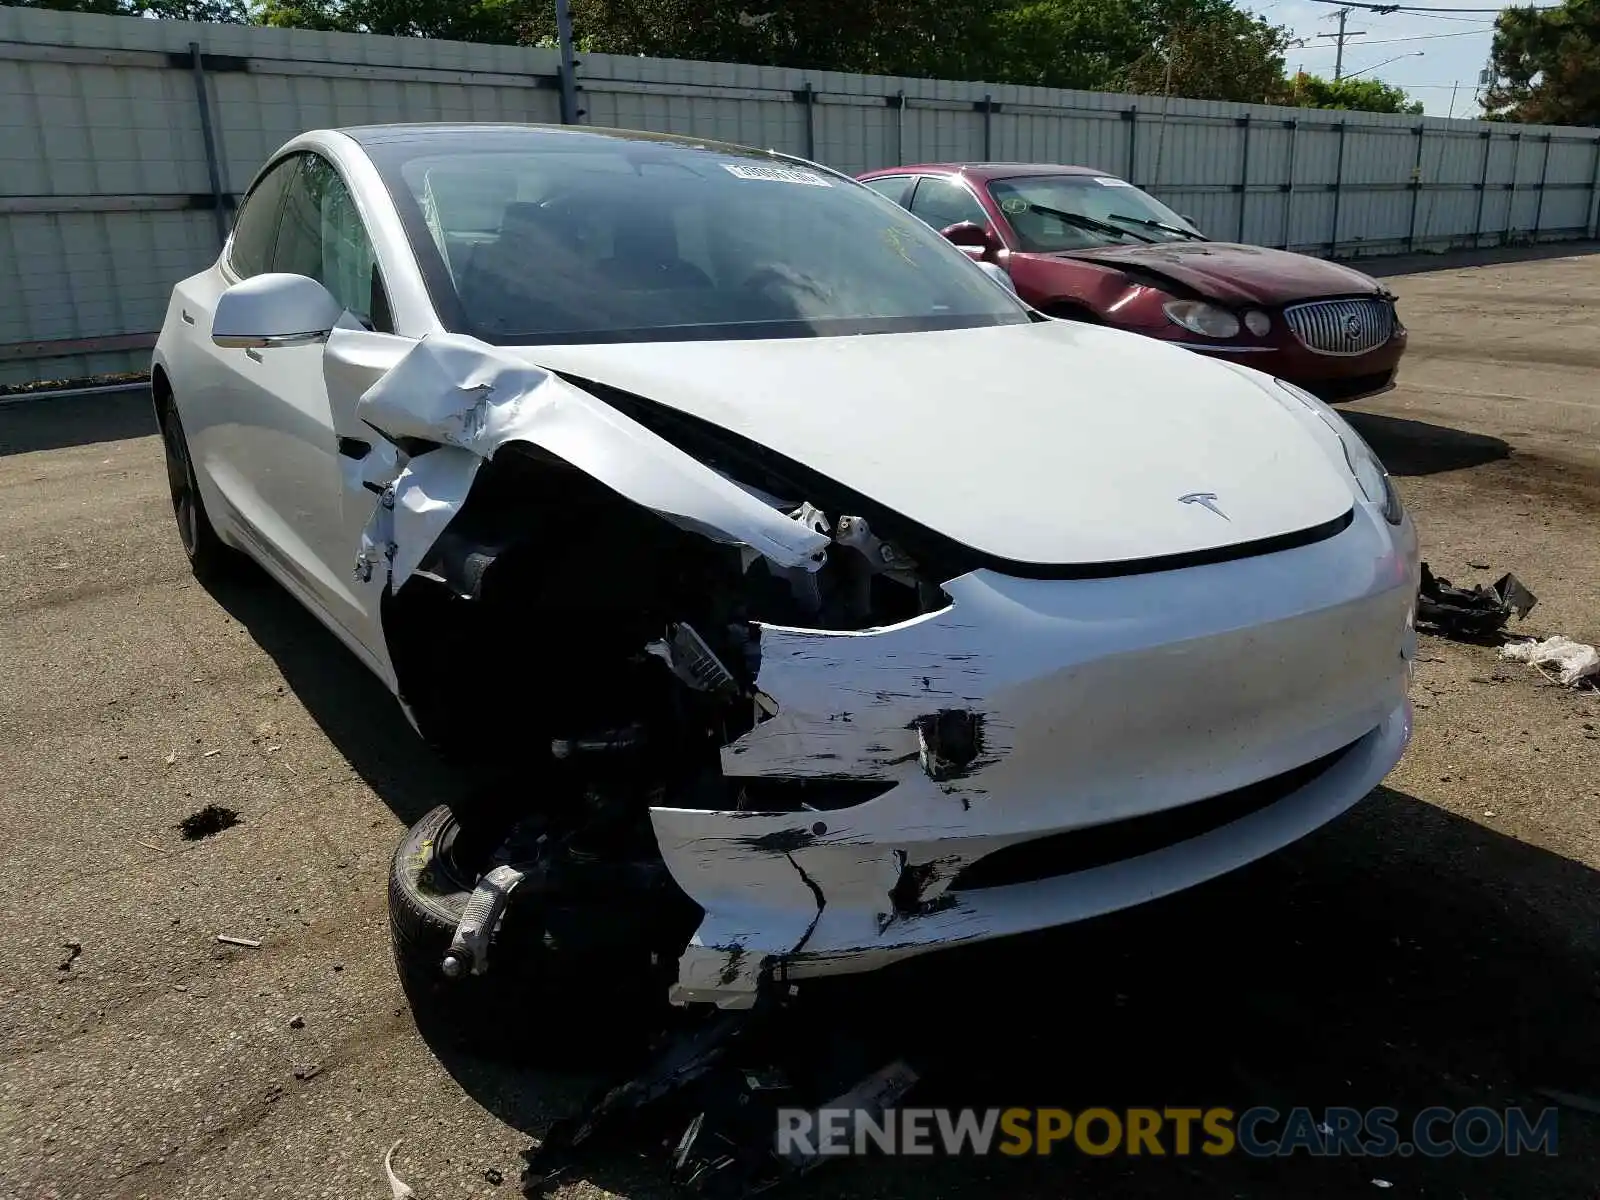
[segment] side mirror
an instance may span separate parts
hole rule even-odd
[[[977,265],[998,284],[1003,287],[1014,296],[1018,294],[1014,281],[1004,269],[994,263],[986,262],[978,262]]]
[[[1187,214],[1179,214],[1183,221],[1193,227],[1198,228],[1194,216]]]
[[[325,341],[344,313],[344,308],[321,283],[303,276],[284,273],[268,273],[249,278],[227,289],[218,300],[211,331],[213,344],[223,348],[248,349],[304,345]]]
[[[980,260],[999,248],[998,240],[991,231],[973,221],[962,221],[940,230],[941,235],[976,260]]]

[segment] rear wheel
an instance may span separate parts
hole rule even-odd
[[[198,486],[188,445],[175,404],[169,401],[161,411],[161,427],[170,497],[182,545],[192,570],[197,577],[213,578],[227,573],[237,565],[238,555],[219,539],[206,512]]]

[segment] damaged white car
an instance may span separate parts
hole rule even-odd
[[[1314,830],[1359,800],[1396,764],[1409,738],[1416,534],[1381,463],[1341,417],[1294,386],[1133,335],[1038,315],[909,212],[835,172],[772,153],[653,134],[514,126],[385,126],[309,133],[287,144],[255,179],[218,263],[176,286],[153,360],[153,387],[183,544],[198,571],[220,570],[241,550],[273,575],[397,693],[418,730],[449,753],[500,756],[514,771],[480,811],[430,813],[396,854],[390,900],[402,968],[450,988],[568,945],[639,965],[675,1003],[747,1008],[771,985],[873,969],[922,952],[1069,923],[1175,892],[1252,861]]]

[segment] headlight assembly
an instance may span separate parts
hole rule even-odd
[[[1380,510],[1388,524],[1399,526],[1404,518],[1404,510],[1400,498],[1389,474],[1379,458],[1348,422],[1330,406],[1304,389],[1278,378],[1277,384],[1322,419],[1339,438],[1346,463],[1366,499]]]
[[[1162,307],[1169,320],[1183,328],[1203,336],[1226,339],[1237,336],[1241,328],[1239,320],[1234,314],[1214,305],[1194,300],[1172,300]]]

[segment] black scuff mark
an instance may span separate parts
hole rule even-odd
[[[935,906],[946,900],[948,894],[930,900],[924,899],[935,885],[959,871],[966,861],[959,856],[948,856],[917,864],[908,864],[904,852],[896,852],[901,864],[900,876],[888,894],[897,915],[903,917],[919,915],[938,910]]]
[[[919,758],[930,779],[941,782],[961,778],[997,760],[983,758],[985,717],[982,713],[967,709],[950,708],[917,717],[906,727],[917,732],[919,743]]]
[[[817,911],[802,937],[796,944],[790,953],[796,955],[802,952],[818,924],[826,906],[826,899],[820,887],[805,871],[794,858],[791,853],[785,856],[814,896],[817,906]]]
[[[757,837],[739,839],[740,844],[749,849],[765,853],[779,853],[787,855],[811,844],[816,836],[807,828],[792,828],[774,831]]]
[[[738,978],[743,961],[747,953],[744,947],[740,945],[734,945],[728,952],[728,959],[719,978],[720,985],[724,987],[731,986]]]
[[[185,840],[194,841],[210,837],[240,824],[242,819],[236,811],[214,804],[210,804],[185,818],[176,826]]]

